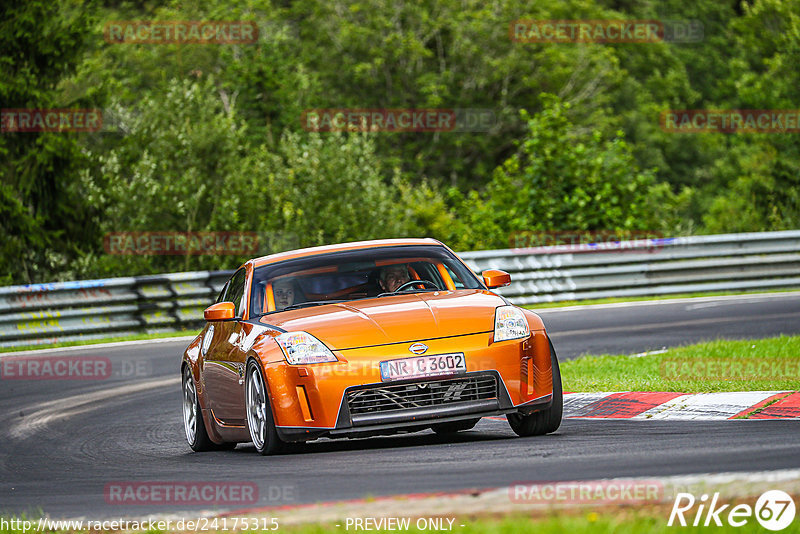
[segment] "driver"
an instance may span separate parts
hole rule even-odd
[[[276,309],[277,310],[282,310],[295,303],[295,288],[293,280],[289,278],[283,278],[273,282],[273,293]]]
[[[397,288],[410,281],[410,278],[406,264],[394,264],[382,268],[379,275],[379,283],[384,292],[393,292],[397,290]]]

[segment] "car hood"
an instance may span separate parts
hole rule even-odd
[[[273,325],[288,331],[305,331],[315,336],[332,349],[337,350],[446,337],[493,331],[495,309],[505,304],[503,299],[486,290],[462,290],[418,293],[366,299],[298,309],[265,316],[261,318],[262,323]]]

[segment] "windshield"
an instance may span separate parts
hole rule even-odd
[[[254,317],[287,309],[368,298],[383,298],[413,292],[484,288],[479,279],[443,246],[409,246],[385,247],[340,252],[300,258],[262,266],[255,269],[251,293],[250,316]]]

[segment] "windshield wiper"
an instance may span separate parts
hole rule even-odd
[[[413,289],[405,290],[398,292],[392,292],[380,293],[375,297],[378,298],[387,296],[391,296],[411,294],[422,292],[441,291],[441,289],[427,288],[423,288],[421,289]]]
[[[318,301],[309,301],[297,303],[290,305],[281,310],[276,311],[283,311],[311,306],[316,306],[336,303],[345,302],[344,300],[322,300]]]

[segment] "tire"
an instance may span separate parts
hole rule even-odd
[[[263,374],[260,367],[254,360],[249,360],[247,367],[245,393],[247,420],[251,439],[257,451],[262,455],[268,455],[283,451],[285,443],[280,440],[276,429]]]
[[[480,418],[436,424],[431,426],[431,429],[437,434],[443,435],[456,433],[462,431],[466,431],[472,429],[480,420]]]
[[[215,444],[209,437],[206,428],[197,396],[196,387],[192,373],[189,365],[185,365],[182,372],[183,414],[184,428],[187,441],[192,450],[199,452],[218,450],[230,450],[236,447],[236,443],[231,443]]]
[[[551,342],[549,342],[553,377],[553,397],[551,406],[546,409],[526,415],[519,413],[512,413],[507,415],[507,419],[513,431],[520,437],[543,435],[555,432],[561,424],[563,411],[563,395],[560,371],[555,350]]]

